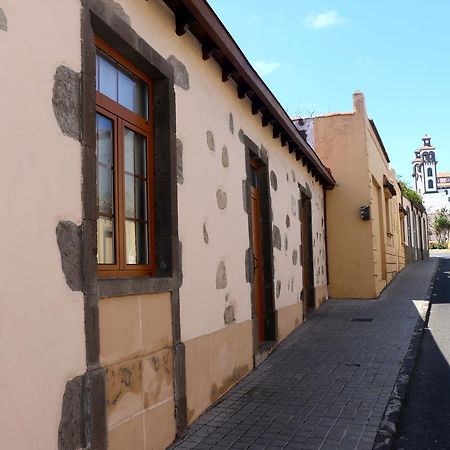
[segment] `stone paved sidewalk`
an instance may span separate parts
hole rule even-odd
[[[376,433],[410,342],[416,324],[424,312],[430,284],[439,259],[434,258],[408,266],[400,273],[377,300],[332,300],[327,302],[302,325],[289,336],[268,358],[224,396],[192,425],[184,439],[175,443],[172,448],[219,449],[331,449],[372,449]]]

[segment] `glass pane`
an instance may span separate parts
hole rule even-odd
[[[113,221],[108,218],[100,217],[97,221],[97,259],[99,264],[115,264],[114,245],[114,234]]]
[[[255,187],[255,188],[259,187],[257,185],[257,169],[253,166],[250,167],[251,177],[251,186]]]
[[[136,219],[145,221],[147,218],[147,197],[146,193],[147,185],[146,181],[136,178],[135,181],[135,193],[136,215]]]
[[[103,166],[98,166],[98,211],[105,214],[112,215],[113,213],[113,173],[111,169]]]
[[[98,90],[103,94],[107,96],[113,100],[117,101],[118,97],[117,77],[118,73],[117,69],[107,60],[103,57],[97,54],[97,58],[99,58],[99,62],[98,85]]]
[[[135,84],[134,80],[128,76],[121,72],[119,72],[118,81],[119,79],[119,89],[118,102],[127,108],[132,111],[136,111],[135,104],[135,87],[134,89]]]
[[[149,119],[148,114],[148,100],[147,85],[139,80],[134,85],[135,91],[134,95],[135,103],[134,111],[138,114],[148,119]]]
[[[125,127],[124,131],[125,157],[125,171],[129,173],[134,173],[134,137],[135,133]]]
[[[142,223],[136,222],[136,247],[137,253],[136,258],[138,264],[148,264],[148,255],[147,232],[147,223]]]
[[[98,158],[99,162],[112,166],[113,164],[113,122],[109,119],[97,113],[97,150]]]
[[[135,182],[135,177],[131,175],[125,174],[125,216],[129,218],[135,218],[135,190],[134,186]]]
[[[99,57],[100,56],[96,55],[96,90],[99,91]]]
[[[146,149],[146,138],[143,136],[125,128],[124,132],[125,148],[125,172],[132,173],[146,178],[146,164],[147,166],[146,157],[147,154]]]
[[[128,109],[145,118],[148,119],[148,95],[147,84],[135,76],[122,66],[110,58],[102,52],[98,50],[97,57],[97,75],[96,84],[97,90]]]
[[[126,230],[127,264],[148,264],[148,254],[147,231],[147,224],[126,220]]]
[[[146,158],[147,154],[146,143],[146,139],[143,135],[135,134],[135,174],[142,177],[146,177],[146,169],[147,163]]]
[[[126,220],[125,224],[126,228],[126,264],[136,264],[137,260],[136,244],[135,223],[134,221]]]

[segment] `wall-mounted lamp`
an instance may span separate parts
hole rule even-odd
[[[362,206],[361,208],[360,206],[360,211],[361,219],[364,220],[370,220],[370,206]]]

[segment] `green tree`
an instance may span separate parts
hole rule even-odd
[[[403,195],[409,200],[414,203],[417,203],[423,206],[423,199],[421,195],[415,191],[409,186],[407,182],[403,181],[399,181],[399,185]]]
[[[434,218],[432,223],[432,227],[436,235],[438,248],[448,248],[449,237],[450,229],[450,221],[449,212],[447,208],[443,208],[437,212]]]

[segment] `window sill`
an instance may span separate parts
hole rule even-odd
[[[137,278],[122,278],[98,279],[98,297],[100,298],[126,296],[129,295],[137,295],[159,293],[168,292],[178,288],[179,286],[178,280],[174,277],[141,277]]]

